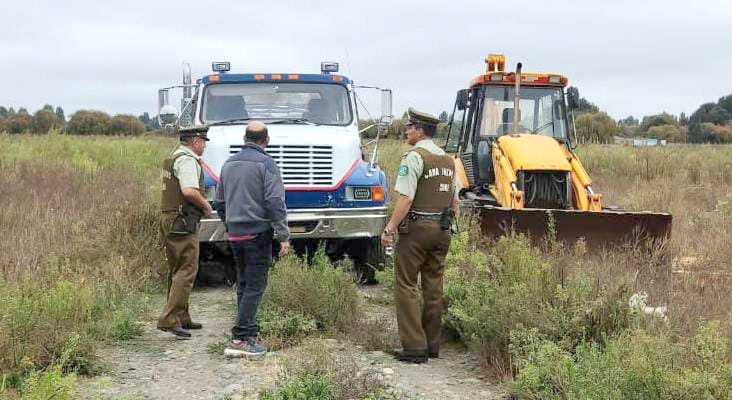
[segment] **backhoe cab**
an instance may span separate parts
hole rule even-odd
[[[446,150],[456,152],[456,169],[463,188],[461,199],[464,205],[477,208],[480,214],[483,231],[488,234],[500,234],[510,230],[526,231],[537,239],[545,236],[550,225],[554,226],[556,236],[570,242],[583,237],[603,245],[620,240],[628,240],[630,236],[648,238],[666,238],[670,233],[672,215],[663,213],[631,213],[603,208],[601,195],[593,190],[590,177],[573,151],[571,108],[576,108],[579,101],[578,91],[571,87],[566,90],[568,79],[560,74],[536,73],[522,73],[520,62],[515,72],[505,72],[505,56],[492,54],[486,58],[486,72],[473,79],[468,89],[459,90],[450,124]]]

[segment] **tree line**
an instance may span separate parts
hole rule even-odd
[[[575,117],[578,140],[582,142],[612,143],[614,136],[652,138],[681,143],[732,143],[732,94],[719,98],[717,102],[711,102],[703,104],[689,117],[683,112],[678,116],[664,112],[653,115],[645,116],[640,119],[630,116],[616,121],[597,106],[583,98]]]
[[[139,135],[147,131],[156,130],[159,126],[156,118],[151,118],[147,112],[137,117],[130,114],[119,114],[112,116],[104,112],[95,110],[80,110],[71,115],[67,121],[63,107],[46,104],[39,110],[32,114],[25,108],[21,107],[17,111],[12,107],[0,106],[0,131],[11,134],[28,133],[42,134],[54,131],[70,134],[83,135],[89,135],[93,134],[126,136],[131,135]]]

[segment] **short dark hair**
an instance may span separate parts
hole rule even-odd
[[[437,131],[437,125],[424,123],[420,122],[412,122],[412,124],[416,127],[414,128],[419,128],[423,129],[423,130],[427,136],[431,137],[431,138],[435,136]]]
[[[245,142],[260,142],[268,137],[268,130],[266,125],[261,129],[252,129],[249,124],[246,129],[245,138]]]

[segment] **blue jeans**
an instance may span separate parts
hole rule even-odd
[[[237,274],[238,324],[232,328],[232,335],[234,339],[243,339],[249,337],[256,337],[258,333],[256,319],[256,312],[266,286],[268,270],[272,264],[272,232],[268,231],[257,235],[253,240],[231,242],[231,247],[236,264]]]

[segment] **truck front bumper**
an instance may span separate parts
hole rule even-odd
[[[387,222],[387,207],[354,208],[295,209],[289,210],[287,216],[291,239],[341,239],[375,237],[379,237]],[[212,216],[202,220],[199,232],[199,240],[203,242],[210,242],[228,240],[225,228],[218,216]]]

